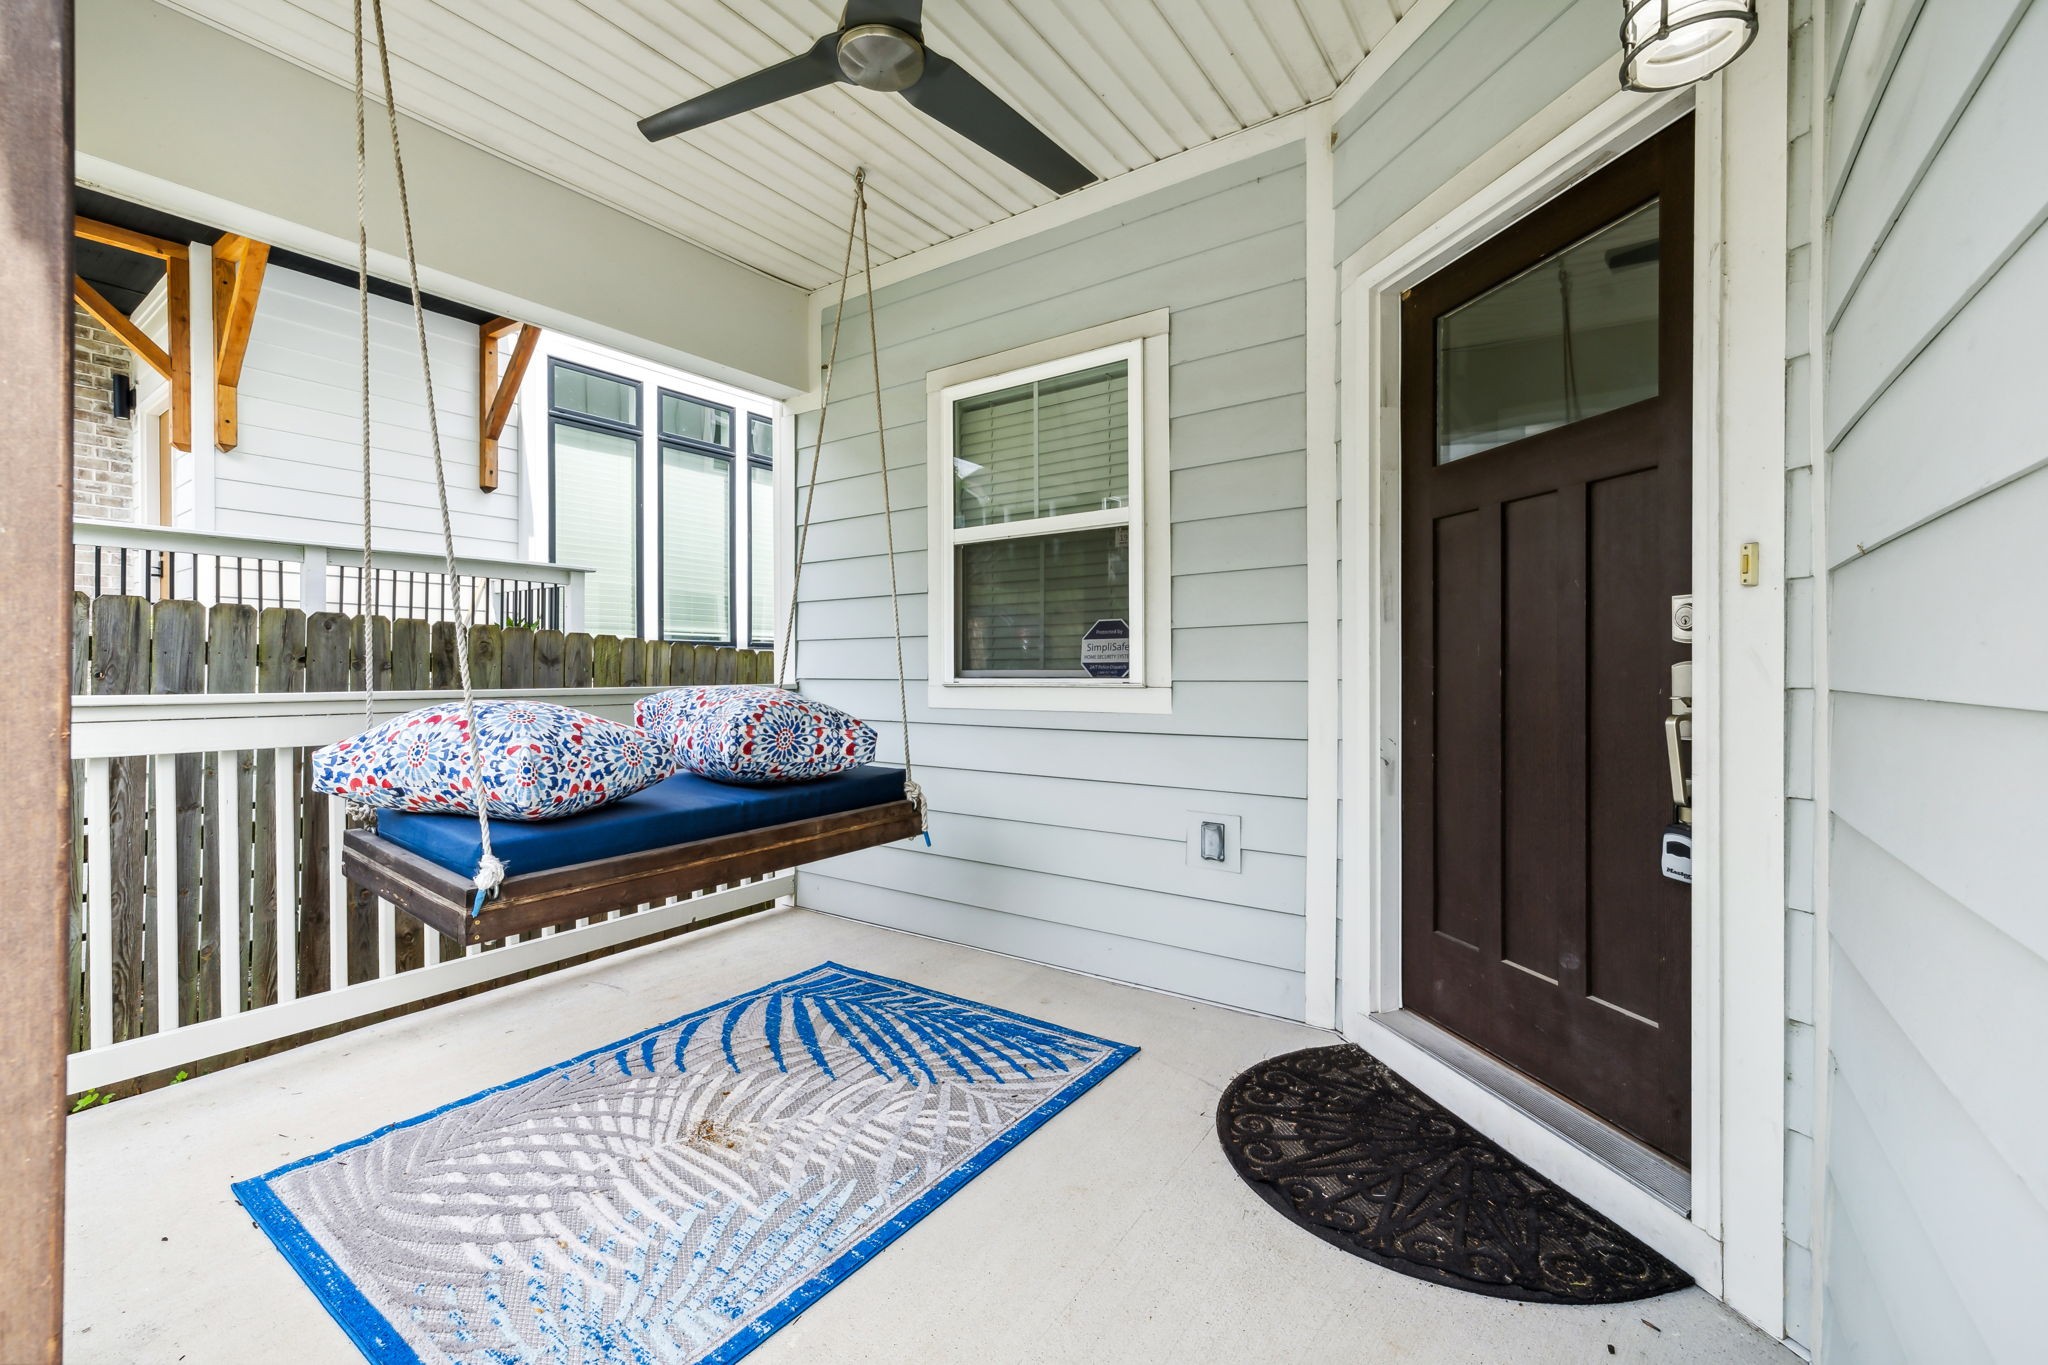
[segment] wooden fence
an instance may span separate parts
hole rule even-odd
[[[74,904],[71,928],[72,1049],[80,1053],[462,957],[462,949],[356,890],[337,887],[336,816],[326,797],[307,791],[309,745],[264,747],[272,732],[253,726],[234,735],[258,747],[178,753],[176,745],[133,745],[74,768]],[[458,686],[454,625],[319,612],[79,593],[74,601],[72,687],[79,697],[218,696],[224,708],[253,694],[338,694],[363,687],[365,627],[372,629],[378,692],[410,693]],[[772,681],[772,656],[766,651],[486,625],[470,633],[470,669],[477,689],[559,693],[560,689],[656,689],[672,685]],[[89,955],[100,942],[113,970],[94,973]]]

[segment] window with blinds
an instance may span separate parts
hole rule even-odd
[[[752,644],[764,648],[772,643],[774,635],[774,524],[772,467],[754,462],[749,469],[749,616]]]
[[[661,469],[662,631],[664,639],[726,642],[732,639],[731,602],[732,534],[732,465],[728,458],[664,444]]]
[[[1101,654],[1083,649],[1091,634],[1130,640],[1143,599],[1133,580],[1134,472],[1133,378],[1138,356],[1129,349],[1106,358],[1102,353],[966,386],[966,392],[950,395],[950,577],[954,672],[959,679],[1129,679]]]
[[[1124,507],[1129,497],[1128,363],[1119,361],[1077,373],[1049,378],[961,401],[955,408],[954,474],[956,486],[954,526],[970,527]]]
[[[592,570],[586,584],[585,628],[596,633],[639,634],[640,387],[636,383],[557,360],[549,366],[551,560]]]

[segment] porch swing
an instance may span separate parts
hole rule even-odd
[[[549,822],[509,824],[494,835],[480,779],[474,828],[465,816],[382,813],[406,822],[405,843],[356,812],[342,842],[343,876],[436,931],[469,946],[650,903],[658,903],[854,851],[915,837],[927,827],[924,797],[913,778],[890,490],[883,478],[883,500],[904,760],[901,770],[873,765],[790,787],[730,787],[682,774],[599,809]],[[456,657],[472,774],[481,774],[469,658],[469,605],[460,592],[417,261],[380,0],[368,0],[376,31],[427,411],[449,597],[455,604]],[[861,246],[881,469],[887,465],[863,169],[854,176],[853,203],[797,546],[784,645],[777,655],[776,686],[790,687],[788,660],[796,638],[799,592],[856,238]],[[376,584],[372,543],[369,316],[363,0],[356,0],[354,92],[359,317],[363,382],[362,489],[364,611],[374,616]],[[374,724],[375,632],[365,629],[365,725]]]

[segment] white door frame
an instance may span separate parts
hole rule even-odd
[[[1671,1257],[1707,1288],[1774,1336],[1782,1333],[1784,1165],[1784,444],[1786,76],[1783,49],[1762,43],[1726,74],[1691,91],[1652,96],[1618,93],[1606,64],[1341,265],[1343,547],[1343,807],[1343,1032],[1487,1133]],[[1693,889],[1693,1128],[1690,1214],[1681,1213],[1585,1148],[1374,1017],[1400,1007],[1400,515],[1399,310],[1401,293],[1690,110],[1697,113],[1694,457],[1695,881]],[[1752,539],[1764,545],[1764,582],[1739,586],[1735,549]]]

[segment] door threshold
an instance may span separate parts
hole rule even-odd
[[[1594,1115],[1446,1029],[1406,1009],[1372,1014],[1371,1020],[1454,1071],[1632,1183],[1680,1215],[1690,1215],[1691,1183],[1687,1168]]]

